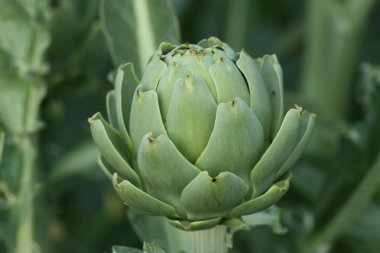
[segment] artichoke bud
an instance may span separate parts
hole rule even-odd
[[[290,176],[289,171],[300,156],[310,138],[316,116],[299,107],[289,110],[284,117],[282,69],[275,55],[270,55],[254,60],[244,50],[237,54],[225,43],[213,37],[202,41],[196,45],[190,44],[174,45],[164,42],[149,62],[140,81],[136,77],[131,64],[121,65],[115,83],[115,88],[107,97],[108,122],[98,114],[89,119],[93,138],[100,151],[99,164],[107,176],[111,178],[116,191],[120,197],[129,207],[148,215],[166,216],[173,225],[185,230],[195,230],[213,227],[229,219],[261,211],[275,204],[288,191]]]

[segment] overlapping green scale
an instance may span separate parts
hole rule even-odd
[[[181,152],[189,161],[194,163],[203,151],[207,144],[214,126],[217,106],[208,90],[206,85],[200,77],[189,75],[184,78],[178,79],[173,90],[171,98],[170,105],[165,124],[169,137]]]
[[[97,159],[97,162],[99,166],[105,175],[112,181],[113,177],[113,175],[115,172],[115,171],[112,167],[102,155],[99,155]]]
[[[174,45],[169,42],[162,42],[159,46],[159,47],[156,53],[156,57],[161,57],[168,54],[169,53],[174,49],[175,49],[175,45]]]
[[[167,64],[159,58],[157,57],[152,60],[147,66],[145,70],[146,73],[149,73],[149,75],[143,75],[140,86],[142,91],[156,90],[156,88],[160,79],[162,74],[167,66]]]
[[[217,38],[215,37],[209,37],[211,38],[201,40],[201,41],[197,44],[203,48],[214,49],[212,48],[217,48],[224,52],[231,60],[236,60],[237,58],[237,54],[228,44],[224,43]]]
[[[185,56],[177,56],[181,59],[180,63],[184,66],[188,67],[192,70],[194,75],[198,75],[199,76],[203,79],[207,86],[214,99],[217,100],[217,93],[215,85],[211,76],[209,72],[209,68],[214,62],[214,61],[208,54],[204,54],[201,50],[200,52],[193,50],[189,49],[184,55]],[[173,61],[179,61],[174,58]]]
[[[203,48],[210,48],[218,46],[221,46],[222,44],[222,42],[216,37],[209,37],[211,38],[203,39],[200,41],[199,41],[197,45],[201,46]]]
[[[250,105],[252,110],[263,126],[265,143],[268,144],[269,142],[269,135],[271,127],[271,110],[270,99],[264,81],[257,64],[245,51],[241,51],[240,56],[236,63],[236,64],[247,80],[250,94]]]
[[[165,123],[166,119],[167,113],[168,112],[174,86],[178,79],[183,78],[194,73],[189,67],[184,66],[177,62],[171,62],[165,70],[158,84],[157,89],[157,93],[159,98],[159,102],[162,118]]]
[[[151,90],[145,92],[141,91],[139,86],[137,88],[132,102],[130,118],[130,132],[131,138],[137,151],[140,144],[142,138],[146,133],[150,132],[156,136],[162,134],[166,134],[166,130],[164,126],[160,112],[157,93]]]
[[[108,120],[111,126],[117,130],[120,130],[119,125],[117,111],[116,94],[115,90],[112,90],[108,92],[106,98],[106,104]]]
[[[313,128],[314,124],[315,115],[307,113],[301,108],[296,108],[288,111],[277,134],[272,143],[265,152],[257,163],[253,168],[251,174],[251,178],[253,189],[253,196],[258,196],[268,189],[275,180],[279,173],[280,169],[293,153],[301,152],[301,150],[297,149],[297,145],[301,142],[305,142],[309,139],[311,130]],[[286,173],[285,169],[281,174]],[[292,159],[292,163],[296,161]],[[288,169],[291,166],[287,166]]]
[[[220,47],[216,47],[212,48],[208,50],[212,55],[215,62],[221,58],[227,59],[233,61],[235,61],[236,60],[229,55],[223,50],[222,51]]]
[[[94,141],[102,155],[114,169],[116,171],[125,178],[129,180],[133,184],[138,186],[142,185],[140,179],[137,174],[132,168],[130,162],[128,162],[128,157],[131,157],[131,151],[129,151],[127,146],[121,137],[119,133],[108,124],[98,112],[92,117],[89,120],[91,131]]]
[[[116,102],[117,113],[118,119],[119,128],[122,129],[121,134],[128,135],[128,131],[127,128],[129,125],[130,116],[132,100],[133,100],[134,93],[139,83],[139,81],[136,75],[132,63],[126,63],[128,64],[121,65],[118,69],[115,82]],[[125,138],[129,138],[127,135]]]
[[[115,83],[115,89],[108,93],[107,100],[107,111],[112,125],[118,125],[114,127],[120,131],[121,135],[126,141],[128,148],[132,151],[132,155],[135,156],[135,150],[133,146],[132,141],[128,129],[131,107],[134,92],[139,82],[135,74],[132,64],[125,64],[118,67]]]
[[[142,178],[147,188],[148,193],[167,203],[169,203],[176,207],[180,211],[180,207],[179,202],[182,191],[186,185],[196,177],[200,170],[190,163],[177,149],[169,138],[165,135],[153,136],[150,132],[143,137],[138,153],[138,157],[137,159],[139,166],[139,170]]]
[[[249,176],[253,165],[261,154],[264,140],[262,126],[250,109],[239,97],[229,102],[219,104],[217,109],[215,125],[208,144],[204,151],[195,163],[197,167],[203,170],[208,171],[211,176],[215,176],[224,171],[229,171],[237,175],[250,185]]]
[[[302,130],[299,132],[297,137],[299,141],[285,161],[277,172],[276,174],[276,178],[280,177],[291,169],[291,168],[301,156],[308,142],[311,137],[315,123],[316,118],[315,114],[311,114],[307,112],[302,110],[302,107],[301,110],[301,117],[302,117],[300,129]]]
[[[241,98],[249,107],[250,103],[250,99],[248,87],[243,77],[240,72],[234,64],[227,58],[221,57],[216,60],[216,63],[209,67],[209,71],[212,78],[216,87],[218,103],[223,103],[232,100],[236,97]]]
[[[262,211],[268,208],[278,202],[289,189],[289,182],[291,177],[289,176],[285,179],[279,181],[275,183],[264,193],[247,201],[239,205],[232,209],[228,216],[231,217],[237,217],[254,213]]]
[[[193,220],[202,220],[226,216],[230,211],[234,207],[243,200],[249,188],[241,178],[230,172],[225,171],[216,176],[210,176],[207,171],[202,172],[184,188],[181,198],[181,202],[189,218]]]
[[[260,71],[261,73],[270,98],[271,106],[271,114],[272,124],[270,136],[270,140],[274,138],[281,125],[282,120],[284,116],[283,85],[282,69],[275,55],[265,55],[265,56],[257,60],[260,66]]]
[[[119,196],[124,202],[128,206],[148,215],[167,216],[177,216],[176,210],[171,206],[153,197],[149,194],[143,191],[139,188],[134,185],[127,180],[119,180],[116,172],[113,176],[113,184],[116,191]]]

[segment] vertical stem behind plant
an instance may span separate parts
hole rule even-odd
[[[33,143],[34,143],[32,135],[28,134],[23,134],[16,137],[19,150],[19,157],[21,160],[21,166],[22,166],[19,185],[20,185],[16,202],[12,209],[12,224],[14,227],[13,234],[15,246],[14,253],[18,253],[33,252],[36,246],[33,237],[34,233],[33,229],[34,203],[34,175],[36,156],[36,148]]]
[[[228,0],[228,13],[226,23],[226,29],[225,34],[226,40],[235,50],[237,49],[244,48],[246,39],[247,32],[247,28],[250,11],[249,9],[250,5],[250,1],[246,0]]]
[[[352,78],[355,72],[355,62],[359,45],[361,41],[361,35],[367,16],[376,0],[351,0],[347,1],[342,4],[337,1],[325,0],[310,0],[308,8],[308,19],[306,43],[307,47],[305,57],[305,66],[303,79],[301,83],[301,89],[304,97],[310,102],[313,109],[319,115],[320,121],[328,125],[332,123],[337,123],[337,125],[344,120],[347,108],[349,96],[352,86]],[[324,129],[319,127],[319,132],[316,132],[318,143],[314,143],[320,149],[325,150],[334,145],[336,138],[324,132],[320,133]],[[318,137],[328,136],[325,138]]]

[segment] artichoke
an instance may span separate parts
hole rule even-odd
[[[165,216],[173,225],[185,230],[195,230],[213,227],[231,218],[235,218],[264,210],[277,202],[288,189],[290,177],[289,170],[299,157],[310,137],[316,117],[299,107],[290,109],[284,117],[282,71],[275,55],[268,55],[254,60],[244,50],[237,54],[225,43],[213,37],[195,44],[184,44],[176,46],[163,42],[150,60],[139,82],[130,63],[120,66],[115,77],[115,88],[107,96],[108,122],[98,113],[89,119],[93,138],[101,153],[98,161],[107,176],[112,180],[115,190],[128,207],[147,215]]]

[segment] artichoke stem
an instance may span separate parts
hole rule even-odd
[[[205,230],[190,232],[192,241],[193,249],[192,253],[227,253],[228,249],[232,247],[232,241],[226,226],[222,225],[223,226],[217,226],[213,228]]]

